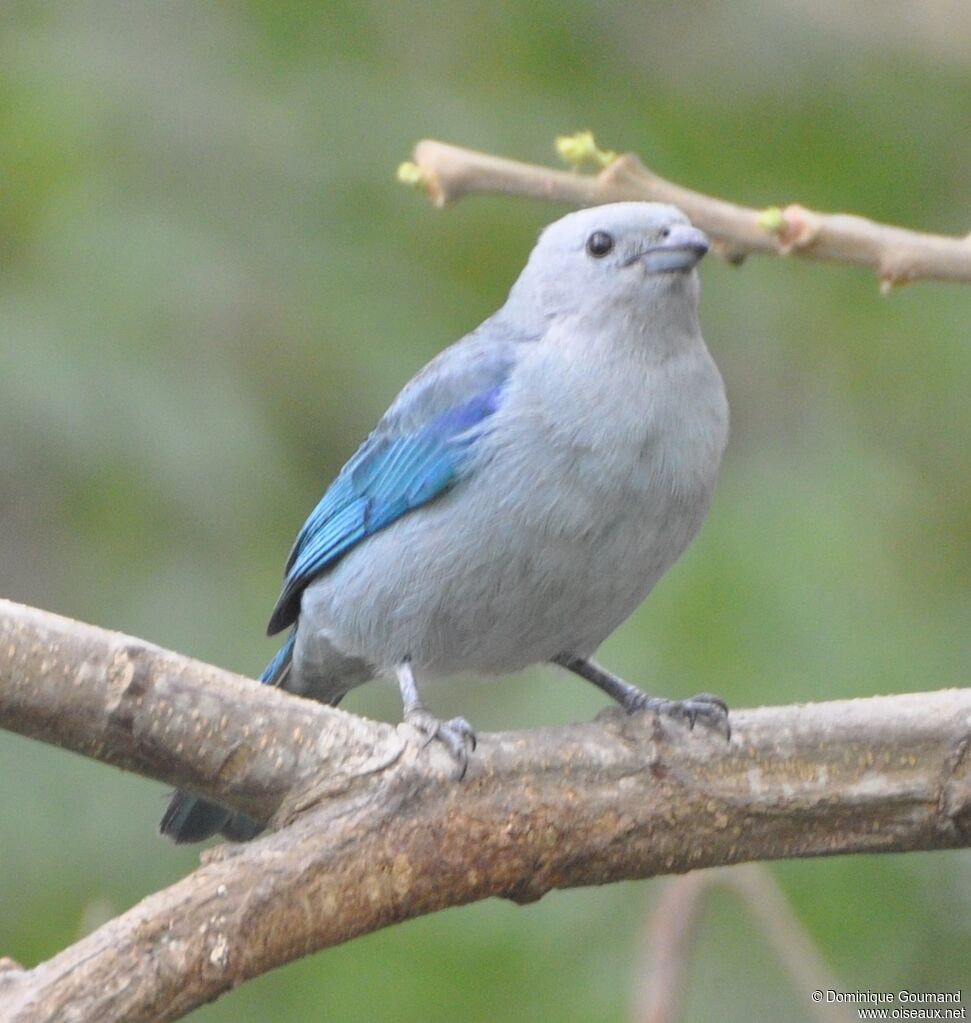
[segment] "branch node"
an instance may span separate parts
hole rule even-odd
[[[128,641],[118,646],[108,662],[106,672],[106,682],[109,695],[109,713],[114,716],[123,711],[127,702],[143,696],[146,690],[147,674],[143,656],[144,646],[138,642]]]
[[[746,250],[736,245],[729,240],[725,239],[714,238],[711,242],[712,251],[720,258],[731,265],[738,267],[744,264],[749,254]]]
[[[775,237],[777,249],[781,255],[788,255],[797,250],[805,249],[815,242],[819,234],[821,225],[819,216],[799,204],[791,204],[779,212],[781,221],[773,233]]]
[[[955,754],[945,766],[945,777],[941,787],[940,812],[947,821],[951,822],[966,842],[971,842],[971,738],[966,738],[958,744]]]
[[[880,292],[882,296],[887,296],[896,288],[901,287],[913,279],[912,264],[912,255],[908,250],[902,251],[891,251],[886,253],[880,263],[878,271],[880,280]]]
[[[501,896],[520,906],[525,906],[536,903],[550,890],[550,886],[538,884],[536,878],[528,878],[512,886]]]
[[[629,193],[631,198],[648,199],[652,197],[644,192],[651,188],[656,178],[634,153],[628,152],[617,157],[597,175],[596,182],[607,192],[620,192]]]

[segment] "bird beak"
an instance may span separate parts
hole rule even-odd
[[[630,261],[641,260],[649,273],[667,273],[690,270],[702,259],[709,249],[709,241],[705,233],[689,224],[675,224],[670,229],[669,235],[657,244],[641,252]]]

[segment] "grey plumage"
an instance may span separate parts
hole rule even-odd
[[[686,223],[674,209],[648,204],[618,204],[572,214],[548,228],[504,308],[472,334],[445,351],[410,383],[388,412],[384,422],[417,423],[506,377],[504,401],[477,450],[474,471],[451,491],[366,540],[304,590],[291,686],[308,691],[330,678],[338,692],[345,681],[348,655],[382,675],[408,657],[418,679],[467,671],[488,674],[511,672],[566,652],[588,656],[641,602],[694,536],[709,506],[727,433],[727,408],[722,381],[701,337],[697,316],[698,287],[694,270],[652,276],[639,267],[605,267],[583,251],[587,238],[596,228],[614,233],[620,246],[636,249],[665,226]],[[604,287],[591,273],[625,275],[614,288]],[[352,683],[368,674],[360,667]],[[559,265],[551,278],[549,261]]]
[[[694,537],[709,507],[727,437],[728,409],[721,377],[704,343],[698,321],[697,264],[708,243],[676,208],[651,203],[621,203],[574,212],[546,228],[503,307],[468,336],[444,351],[406,386],[305,527],[291,557],[287,587],[271,622],[276,629],[296,621],[295,643],[283,683],[288,690],[334,704],[351,688],[379,675],[397,676],[404,694],[410,682],[467,671],[489,676],[552,660],[585,676],[631,709],[646,705],[720,720],[724,705],[713,697],[678,705],[652,701],[588,661],[602,641],[633,612]],[[463,765],[468,725],[432,719],[414,695],[405,717],[446,741]],[[340,552],[319,566],[314,555],[332,548]]]

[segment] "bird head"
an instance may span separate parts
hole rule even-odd
[[[558,316],[593,315],[620,310],[626,317],[654,319],[684,305],[694,316],[699,298],[696,266],[709,249],[708,237],[674,206],[648,202],[624,202],[597,206],[573,212],[549,225],[542,233],[510,295],[510,303],[547,321]]]

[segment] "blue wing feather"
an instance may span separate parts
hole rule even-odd
[[[317,505],[299,534],[288,559],[284,586],[267,628],[272,635],[294,622],[299,614],[300,595],[309,582],[363,540],[446,491],[460,479],[476,440],[482,435],[489,418],[499,406],[502,382],[439,414],[424,425],[409,432],[390,434],[378,429],[354,455]]]

